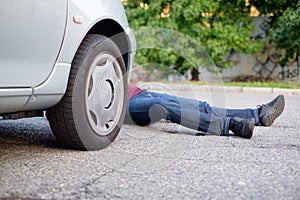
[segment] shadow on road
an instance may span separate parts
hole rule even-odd
[[[0,120],[0,141],[1,147],[0,149],[15,148],[15,146],[38,146],[54,148],[60,148],[52,132],[48,123],[47,119],[39,117],[41,118],[34,118],[14,120]]]

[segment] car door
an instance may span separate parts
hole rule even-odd
[[[4,88],[23,88],[36,86],[44,82],[51,72],[58,56],[62,43],[66,24],[67,12],[67,0],[28,0],[24,1],[18,0],[1,0],[0,3],[0,90]]]

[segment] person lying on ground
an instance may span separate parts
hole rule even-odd
[[[283,95],[279,95],[270,102],[251,109],[233,109],[214,107],[203,101],[154,92],[143,89],[129,82],[128,89],[128,104],[125,119],[125,123],[130,124],[135,124],[141,126],[147,126],[163,119],[183,126],[192,129],[206,133],[214,134],[224,136],[229,136],[231,130],[235,136],[237,136],[250,139],[253,134],[254,126],[271,126],[275,119],[279,117],[283,111],[285,106],[285,100]]]

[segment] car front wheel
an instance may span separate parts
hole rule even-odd
[[[66,93],[61,101],[55,106],[49,109],[46,113],[48,119],[52,130],[58,141],[65,147],[87,150],[97,150],[107,147],[115,138],[118,134],[123,121],[126,108],[127,92],[127,87],[126,70],[123,59],[119,50],[113,41],[103,36],[91,34],[86,36],[79,48],[73,60]]]

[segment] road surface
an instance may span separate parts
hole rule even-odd
[[[235,137],[201,136],[196,132],[171,123],[163,122],[147,127],[124,125],[117,139],[105,150],[89,152],[69,150],[59,148],[45,118],[22,119],[15,121],[0,121],[0,197],[39,199],[225,199],[300,199],[300,96],[286,95],[286,107],[283,113],[270,128],[256,127],[253,138],[249,140]],[[234,108],[253,107],[259,104],[272,100],[276,94],[243,94],[237,93],[215,94],[193,91],[176,91],[177,95],[205,100],[215,105],[223,105]]]

